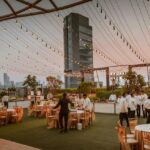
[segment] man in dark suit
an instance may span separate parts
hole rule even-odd
[[[54,107],[54,109],[60,106],[61,106],[59,114],[59,121],[61,129],[60,133],[61,132],[67,132],[68,117],[69,111],[68,105],[69,103],[72,104],[72,102],[67,98],[67,94],[65,92],[63,95],[63,98],[59,100],[58,104]],[[63,130],[63,119],[64,118],[65,127]]]

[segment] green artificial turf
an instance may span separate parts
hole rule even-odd
[[[59,133],[59,129],[47,129],[46,126],[46,119],[42,119],[29,117],[25,116],[22,123],[12,124],[0,127],[0,138],[2,138],[24,144],[39,148],[45,150],[119,150],[119,146],[118,142],[117,135],[115,128],[116,123],[118,119],[117,115],[96,114],[96,120],[94,121],[92,126],[82,131],[71,130],[67,133]],[[146,121],[142,119],[141,118],[140,122]]]

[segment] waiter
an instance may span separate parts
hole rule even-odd
[[[148,98],[144,103],[144,107],[146,111],[147,115],[148,113],[147,120],[147,124],[149,124],[150,122],[150,95]]]
[[[67,132],[68,117],[69,111],[68,105],[69,103],[72,104],[72,102],[67,98],[67,94],[65,92],[63,95],[63,98],[59,100],[58,104],[54,107],[54,109],[60,106],[61,106],[59,114],[59,121],[61,129],[60,132]],[[63,128],[63,119],[64,117],[65,128]]]
[[[8,108],[8,106],[9,96],[7,94],[2,97],[2,102],[5,107]]]

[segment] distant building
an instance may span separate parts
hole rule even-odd
[[[79,72],[83,70],[84,69],[93,68],[93,52],[92,33],[92,28],[89,24],[89,20],[88,18],[76,13],[72,13],[65,17],[64,22],[64,41],[65,65],[65,72]],[[78,87],[81,82],[81,78],[69,77],[65,77],[65,87],[68,88],[74,88]],[[90,73],[85,79],[85,81],[94,81],[93,73]]]
[[[15,85],[14,81],[10,81],[10,87],[15,87]]]
[[[3,78],[4,76],[4,87],[6,88],[10,87],[10,79],[8,75],[6,74],[8,73],[4,73]]]

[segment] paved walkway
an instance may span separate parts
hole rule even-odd
[[[14,142],[2,139],[0,139],[0,150],[41,150],[33,147],[32,147],[21,144]]]

